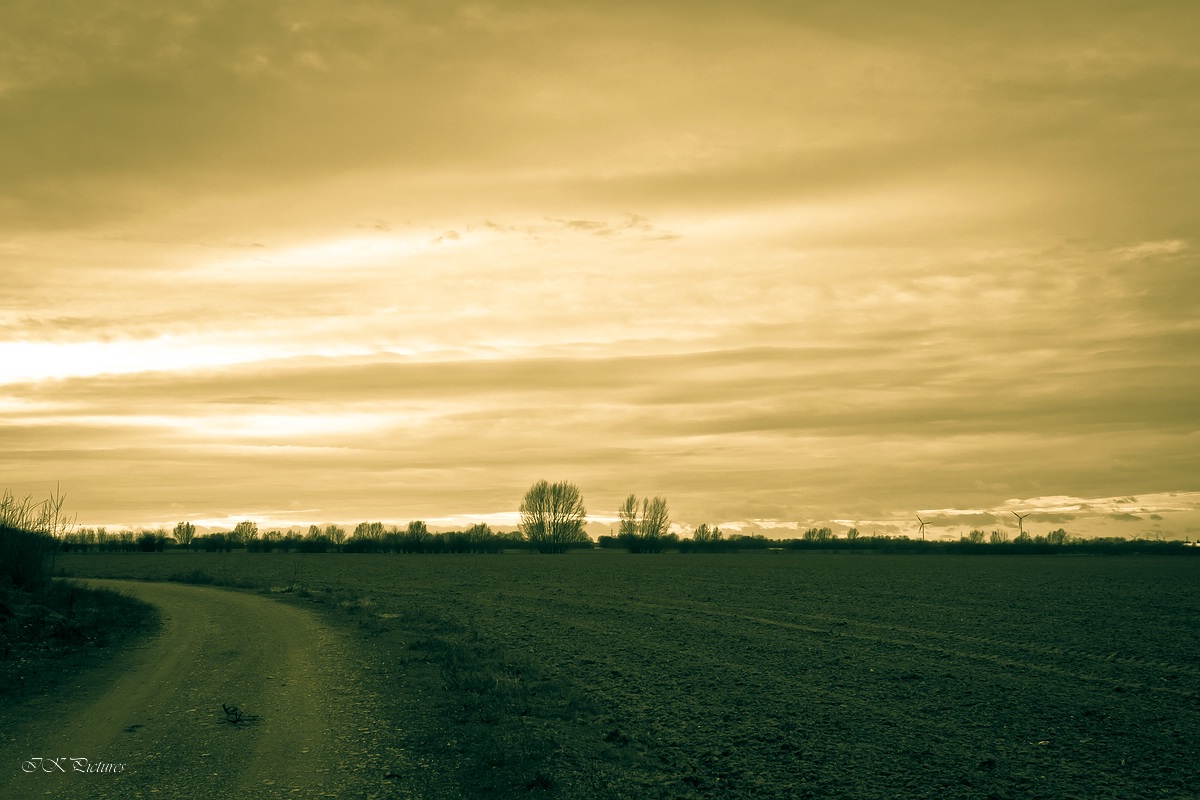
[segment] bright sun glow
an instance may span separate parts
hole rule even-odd
[[[21,382],[172,369],[200,368],[238,363],[245,363],[284,355],[273,348],[246,343],[236,347],[184,340],[169,335],[143,340],[95,341],[62,343],[30,341],[0,342],[0,384]]]
[[[242,440],[277,440],[285,442],[308,441],[370,433],[390,428],[425,424],[435,416],[434,412],[361,412],[347,411],[334,414],[309,413],[297,414],[227,414],[178,417],[163,415],[90,415],[69,417],[70,423],[98,427],[154,429],[181,434],[200,442],[220,441],[225,439]],[[30,418],[27,422],[34,424],[41,422],[50,423],[55,420]]]

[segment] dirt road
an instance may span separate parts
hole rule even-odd
[[[145,644],[56,697],[37,701],[9,732],[0,751],[0,798],[242,798],[409,797],[389,776],[379,752],[380,731],[371,714],[373,699],[356,683],[353,643],[314,614],[257,595],[189,585],[98,580],[87,583],[123,591],[158,607],[164,621],[160,632]],[[243,720],[233,723],[221,704],[239,707]]]

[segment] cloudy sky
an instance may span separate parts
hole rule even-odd
[[[0,31],[0,487],[42,498],[59,482],[81,524],[123,526],[258,520],[260,526],[372,520],[511,523],[526,487],[540,478],[578,482],[594,519],[608,520],[626,493],[665,495],[682,529],[704,521],[785,535],[815,524],[914,534],[919,511],[937,538],[975,527],[1015,529],[1017,510],[1033,532],[1196,538],[1200,527],[1200,6],[1176,2],[510,2],[261,1],[12,0]]]

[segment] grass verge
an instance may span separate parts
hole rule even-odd
[[[84,587],[72,581],[54,579],[33,590],[0,585],[0,702],[7,704],[44,693],[63,680],[94,664],[97,650],[114,650],[133,639],[151,632],[159,623],[158,614],[153,607],[114,591]]]

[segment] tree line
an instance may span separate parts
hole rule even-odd
[[[1014,538],[1006,530],[973,530],[956,541],[913,539],[907,536],[863,535],[854,527],[839,536],[829,527],[810,527],[797,538],[769,539],[762,535],[727,534],[718,527],[700,524],[688,538],[670,531],[669,505],[663,496],[641,498],[631,492],[617,509],[617,535],[602,535],[594,545],[584,530],[588,515],[580,488],[572,482],[539,480],[527,490],[520,506],[520,521],[516,531],[496,531],[483,522],[462,531],[432,533],[423,520],[412,520],[403,528],[378,522],[362,522],[350,533],[338,525],[310,525],[307,532],[270,530],[260,534],[256,522],[243,520],[227,532],[198,535],[192,522],[180,521],[168,535],[167,530],[109,533],[102,527],[76,530],[53,526],[60,550],[115,552],[160,551],[170,546],[217,553],[243,548],[251,552],[440,553],[497,553],[507,549],[526,548],[545,553],[561,553],[578,548],[624,549],[632,553],[723,553],[763,550],[771,551],[842,550],[894,552],[1002,554],[1146,552],[1200,554],[1200,549],[1187,542],[1113,538],[1081,538],[1070,535],[1062,528],[1036,536],[1024,531]],[[61,514],[61,497],[53,513]]]

